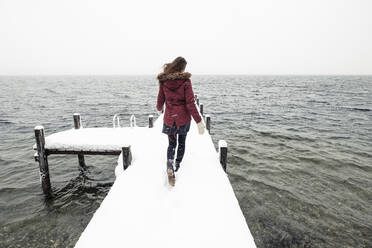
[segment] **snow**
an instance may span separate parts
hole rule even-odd
[[[219,140],[218,144],[219,145],[217,146],[222,148],[223,147],[227,147],[227,144],[225,140]]]
[[[118,159],[118,164],[115,170],[116,179],[108,194],[75,245],[75,248],[128,247],[159,247],[166,248],[215,247],[242,247],[247,248],[256,247],[251,234],[228,179],[218,160],[218,156],[210,136],[206,131],[203,136],[198,134],[196,123],[192,123],[186,142],[186,151],[181,167],[176,176],[176,186],[172,187],[168,185],[165,169],[166,161],[167,136],[161,133],[162,123],[162,115],[154,124],[154,128],[118,128],[113,132],[106,130],[100,130],[106,134],[114,135],[117,130],[122,130],[123,140],[130,141],[132,154],[132,163],[127,170],[123,171],[121,154]],[[98,140],[108,142],[114,136],[102,137]],[[97,134],[92,129],[90,135]]]
[[[34,130],[39,130],[44,129],[44,127],[40,125],[36,126],[35,126]]]
[[[150,131],[148,127],[127,127],[123,128],[88,128],[72,129],[56,133],[45,137],[45,149],[55,149],[69,151],[77,151],[81,150],[88,151],[100,151],[115,150],[120,151],[123,146],[130,144],[141,135],[146,134]],[[33,148],[36,149],[36,144]]]

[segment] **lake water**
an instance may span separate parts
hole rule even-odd
[[[249,227],[258,247],[372,247],[372,76],[192,76],[194,92],[198,94],[207,114],[212,118],[212,135],[215,145],[220,138],[228,141],[228,175]],[[45,128],[46,135],[73,127],[72,113],[81,112],[83,127],[112,127],[112,116],[117,113],[121,115],[122,125],[129,126],[129,116],[135,113],[138,125],[147,126],[147,116],[155,113],[157,82],[153,76],[50,76],[45,77],[0,77],[0,247],[73,247],[82,232],[108,192],[115,179],[114,172],[117,156],[86,156],[87,172],[81,173],[78,168],[77,156],[54,155],[49,157],[51,180],[55,197],[49,201],[43,197],[39,180],[38,164],[33,160],[34,126],[42,124]]]

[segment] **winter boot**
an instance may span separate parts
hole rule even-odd
[[[175,177],[173,165],[173,160],[169,159],[167,162],[167,170],[168,180],[170,185],[173,186],[175,185]]]
[[[175,164],[175,172],[177,172],[179,170],[180,166],[180,162],[176,161]]]

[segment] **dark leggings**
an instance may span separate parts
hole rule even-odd
[[[185,144],[187,133],[186,135],[175,134],[174,133],[168,135],[169,144],[167,152],[167,158],[172,160],[174,159],[175,151],[177,144],[177,135],[178,135],[178,145],[176,162],[180,164],[182,160],[184,155],[185,149]]]

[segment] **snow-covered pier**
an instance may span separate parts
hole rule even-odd
[[[120,119],[115,114],[113,121],[113,128],[83,128],[81,122],[80,114],[74,113],[74,127],[76,128],[52,134],[46,137],[44,133],[44,127],[40,126],[35,126],[35,135],[36,143],[32,148],[37,151],[34,155],[35,161],[39,161],[40,177],[43,191],[48,197],[52,196],[51,185],[49,173],[48,156],[54,154],[74,154],[78,155],[78,160],[80,169],[84,170],[85,166],[85,162],[84,155],[115,155],[119,156],[122,152],[126,156],[121,156],[123,160],[123,168],[125,169],[131,164],[131,145],[134,141],[151,133],[153,125],[153,115],[149,116],[149,127],[140,127],[136,126],[135,116],[131,116],[131,123],[130,127],[120,127]]]
[[[162,115],[154,122],[149,116],[149,127],[138,127],[134,125],[130,127],[102,128],[81,128],[68,130],[50,135],[38,141],[37,132],[43,132],[42,127],[35,127],[37,143],[34,148],[38,149],[37,156],[40,166],[42,185],[47,183],[43,178],[43,170],[48,169],[46,155],[57,153],[68,154],[104,154],[119,155],[115,171],[116,179],[108,194],[75,245],[75,248],[128,247],[176,247],[181,248],[188,247],[256,247],[253,239],[225,171],[227,147],[226,142],[220,140],[217,152],[208,131],[199,136],[196,124],[192,122],[186,142],[186,152],[180,169],[176,175],[176,187],[169,186],[166,171],[166,150],[168,143],[167,136],[161,133]]]

